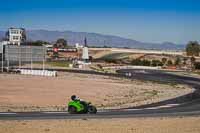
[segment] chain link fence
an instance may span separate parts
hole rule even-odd
[[[46,53],[46,47],[42,46],[23,46],[9,45],[5,45],[2,50],[2,61],[1,65],[2,71],[6,70],[4,69],[5,67],[8,71],[12,68],[16,68],[20,69],[25,68],[33,69],[33,64],[36,62],[40,62],[40,64],[42,64],[43,71],[45,69]]]

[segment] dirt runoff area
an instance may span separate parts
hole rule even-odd
[[[71,133],[75,132],[82,133],[199,133],[200,131],[200,118],[198,117],[187,117],[185,118],[144,118],[116,119],[109,119],[103,120],[105,119],[95,120],[45,120],[23,121],[0,121],[0,132],[3,133]]]
[[[187,94],[193,92],[194,90],[188,86],[184,85],[172,84],[164,84],[152,82],[134,80],[130,80],[119,78],[115,78],[106,76],[88,75],[84,74],[62,73],[58,73],[58,77],[44,77],[34,76],[16,75],[0,74],[0,112],[13,111],[65,111],[67,103],[70,99],[70,96],[74,94],[78,95],[82,99],[86,99],[84,100],[90,101],[99,108],[115,108],[130,107],[157,102],[160,101],[173,98]]]

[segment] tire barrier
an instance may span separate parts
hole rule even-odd
[[[20,69],[19,72],[20,70],[20,74],[25,75],[30,75],[41,76],[56,77],[57,76],[57,72],[55,71],[41,70],[34,70]]]

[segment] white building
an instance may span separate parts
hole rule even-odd
[[[21,28],[10,28],[8,31],[7,36],[10,43],[11,44],[15,45],[19,45],[26,40],[25,31],[25,29]]]

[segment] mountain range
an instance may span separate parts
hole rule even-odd
[[[107,35],[100,34],[96,33],[80,32],[66,31],[58,31],[38,30],[29,30],[25,32],[27,33],[27,39],[31,41],[44,40],[42,41],[54,42],[59,38],[63,38],[67,40],[70,45],[74,45],[75,43],[84,44],[84,40],[86,36],[87,40],[87,42],[89,46],[103,47],[103,46],[114,47],[124,47],[129,48],[148,49],[167,50],[181,50],[185,48],[185,45],[170,43],[172,42],[157,43],[153,43],[143,42],[131,39],[129,39],[117,36]],[[0,38],[1,40],[4,36],[5,38],[5,31],[0,31]]]

